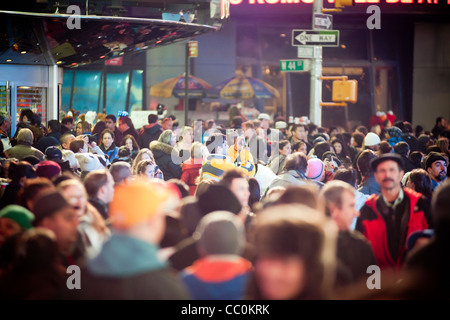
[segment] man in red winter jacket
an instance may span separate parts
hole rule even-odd
[[[356,226],[356,230],[360,231],[371,243],[379,268],[393,268],[399,270],[404,261],[406,250],[406,240],[409,235],[416,231],[432,228],[430,210],[429,204],[422,195],[408,188],[402,188],[401,184],[401,180],[404,174],[402,158],[396,154],[385,154],[372,160],[371,163],[375,178],[381,188],[381,193],[378,195],[374,194],[368,198],[361,210],[361,214]]]

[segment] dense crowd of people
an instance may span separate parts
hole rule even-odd
[[[358,126],[351,133],[340,127],[326,128],[298,121],[292,123],[257,112],[252,121],[237,111],[226,126],[217,124],[211,119],[180,127],[173,115],[160,120],[156,114],[149,114],[147,125],[136,129],[130,117],[99,114],[93,124],[82,115],[70,115],[42,124],[39,115],[28,109],[21,112],[15,133],[11,133],[11,115],[0,110],[0,178],[0,297],[10,299],[183,299],[210,300],[271,299],[277,300],[308,299],[449,298],[450,278],[447,273],[450,228],[449,135],[449,123],[440,116],[431,131],[394,117],[371,117],[370,127]],[[81,268],[81,290],[72,290],[67,285],[67,268],[74,265]],[[379,289],[371,290],[367,280],[375,266],[381,269]]]

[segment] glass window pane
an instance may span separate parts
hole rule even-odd
[[[46,125],[47,121],[47,106],[46,102],[47,92],[47,88],[33,87],[17,87],[17,119],[19,119],[20,114],[22,110],[27,109],[31,109],[33,112],[41,115],[41,123]]]
[[[133,70],[132,75],[132,79],[130,92],[129,111],[130,112],[133,110],[142,110],[143,108],[143,70]]]
[[[86,113],[88,111],[97,111],[98,100],[98,96],[100,85],[101,71],[87,71],[77,70],[75,75],[74,86],[74,94],[73,98],[72,107],[82,113]]]
[[[107,83],[106,106],[106,113],[115,115],[117,118],[119,111],[125,111],[126,104],[126,100],[128,85],[129,78],[128,73],[107,73]]]
[[[61,89],[61,110],[65,112],[66,114],[69,110],[70,106],[70,101],[72,85],[73,71],[71,70],[64,70],[63,75],[63,83]]]

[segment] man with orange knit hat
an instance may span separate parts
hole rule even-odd
[[[169,268],[167,263],[158,258],[157,253],[165,228],[165,211],[175,207],[179,201],[179,194],[171,185],[162,181],[138,180],[132,180],[120,184],[116,186],[113,199],[109,207],[109,213],[113,230],[113,235],[104,245],[100,253],[87,263],[81,274],[81,289],[79,293],[82,299],[112,299],[116,300],[131,299],[162,299],[166,300],[189,299],[187,291],[176,275]]]

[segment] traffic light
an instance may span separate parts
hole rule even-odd
[[[332,86],[332,101],[337,102],[345,102],[356,103],[357,101],[357,81],[355,80],[334,80]]]
[[[335,0],[335,8],[341,8],[349,6],[354,6],[354,0]]]

